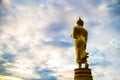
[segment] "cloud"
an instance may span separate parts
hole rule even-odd
[[[6,5],[9,5],[11,1],[9,0],[0,0],[0,2]]]
[[[53,73],[53,70],[49,69],[44,69],[40,70],[39,68],[37,69],[36,67],[36,72],[42,76],[43,77],[39,79],[42,80],[57,80],[57,77],[56,76],[52,76],[51,73]]]
[[[8,76],[0,75],[0,80],[24,80],[16,77],[14,77]]]
[[[119,51],[120,45],[119,41],[120,37],[116,34],[119,34],[119,13],[118,9],[119,7],[118,3],[114,2],[109,3],[109,2],[101,0],[101,1],[97,0],[97,1],[93,0],[89,1],[88,0],[82,1],[77,1],[79,0],[74,1],[70,0],[68,1],[64,0],[58,1],[50,0],[52,1],[44,0],[34,0],[27,1],[21,0],[17,0],[10,1],[8,6],[8,4],[0,5],[0,23],[1,21],[0,30],[0,57],[0,66],[1,64],[0,70],[2,77],[15,78],[22,80],[51,80],[49,79],[56,80],[73,80],[74,73],[73,72],[74,69],[77,68],[77,64],[75,62],[75,51],[73,47],[74,42],[70,36],[71,32],[72,34],[72,29],[76,22],[79,16],[85,21],[85,28],[87,28],[89,35],[87,49],[89,53],[89,59],[90,67],[93,73],[93,77],[97,80],[119,80],[118,74],[118,67],[120,64],[115,61],[119,61]],[[112,73],[112,78],[110,79],[109,77]]]

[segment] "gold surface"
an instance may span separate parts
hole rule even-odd
[[[86,46],[88,34],[87,30],[83,27],[83,23],[85,23],[79,18],[78,22],[77,20],[77,24],[78,25],[74,26],[73,30],[73,34],[72,32],[71,37],[75,39],[74,46],[75,46],[76,54],[76,61],[78,64],[79,68],[81,68],[81,64],[84,63],[86,68],[88,68],[87,58],[88,56],[87,57],[88,53],[85,52],[86,48]]]

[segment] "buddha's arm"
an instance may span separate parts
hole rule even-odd
[[[89,32],[86,32],[86,39],[85,37],[86,41],[87,43],[88,33]]]
[[[73,33],[71,35],[72,38],[75,38],[76,34],[75,33],[75,26],[73,29]]]

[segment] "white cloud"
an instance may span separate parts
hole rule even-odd
[[[0,80],[24,80],[16,77],[14,77],[8,76],[0,75]]]
[[[12,2],[9,0],[2,0],[3,3],[8,5],[9,4]]]
[[[7,62],[1,65],[8,71],[8,72],[15,76],[18,76],[24,78],[28,78],[28,76],[32,78],[40,78],[41,74],[37,73],[35,70],[36,67],[39,67],[40,69],[44,69],[48,68],[53,70],[55,72],[50,75],[57,76],[59,80],[72,80],[74,75],[73,70],[78,66],[75,62],[75,51],[73,47],[59,47],[55,45],[48,44],[42,43],[44,42],[48,42],[55,41],[51,43],[54,43],[59,40],[65,42],[74,43],[72,39],[69,37],[72,31],[72,27],[76,22],[78,16],[81,16],[85,22],[85,26],[88,30],[90,32],[89,35],[87,50],[93,52],[96,48],[100,51],[96,54],[90,53],[90,55],[89,62],[94,64],[96,62],[97,64],[94,66],[90,66],[93,70],[93,75],[96,80],[103,80],[101,79],[110,80],[118,80],[119,78],[120,77],[115,78],[118,72],[118,71],[113,68],[116,68],[120,64],[115,62],[119,55],[117,52],[119,52],[119,41],[120,37],[116,35],[120,33],[113,28],[109,27],[110,17],[106,3],[103,3],[99,4],[96,8],[95,6],[90,4],[87,6],[88,3],[85,1],[81,2],[81,5],[87,3],[86,5],[81,7],[79,6],[66,1],[56,1],[52,0],[54,1],[48,1],[46,6],[41,6],[41,4],[34,6],[31,4],[22,5],[16,4],[14,2],[15,9],[13,9],[10,5],[8,9],[12,13],[7,13],[6,20],[9,24],[4,23],[2,30],[3,30],[1,34],[0,41],[0,55],[4,54],[6,52],[15,55],[14,63],[7,63]],[[58,28],[63,30],[61,32],[57,32],[53,29],[51,30],[51,26],[49,26],[53,23],[57,23],[61,22],[60,27],[56,26],[54,26]],[[106,66],[102,63],[108,62],[107,61],[111,63],[109,65],[105,67]],[[116,74],[111,76],[114,77],[110,79],[109,76],[112,72]],[[60,37],[56,39],[55,40],[55,37],[61,35],[65,37]],[[99,54],[101,54],[101,53],[106,55],[105,57]],[[50,36],[51,32],[52,34],[57,36]],[[59,3],[59,6],[54,5]],[[5,58],[0,58],[1,61]],[[50,30],[50,31],[46,32],[49,28]],[[66,25],[67,26],[62,26],[62,24]],[[65,8],[63,7],[61,6],[65,6]],[[12,68],[10,67],[8,66],[12,66]],[[77,9],[80,8],[80,10]],[[111,72],[108,71],[111,70]]]

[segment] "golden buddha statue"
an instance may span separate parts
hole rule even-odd
[[[76,61],[78,64],[79,68],[81,68],[81,64],[84,63],[85,64],[85,68],[88,68],[87,58],[88,56],[87,57],[88,53],[85,52],[86,48],[86,46],[88,34],[87,30],[83,27],[84,22],[80,19],[82,18],[79,18],[78,22],[77,20],[77,24],[75,27],[74,25],[73,32],[71,35],[71,37],[75,39],[75,43],[74,44],[76,51]]]

